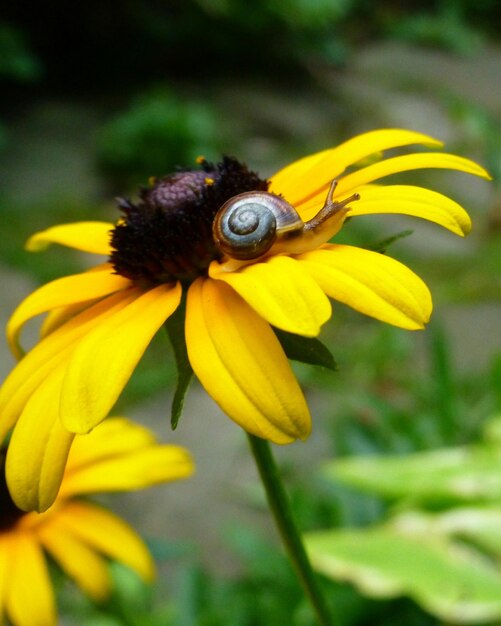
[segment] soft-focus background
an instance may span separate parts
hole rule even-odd
[[[423,0],[416,2],[349,0],[195,0],[173,1],[146,0],[66,2],[55,0],[39,3],[11,2],[2,7],[0,21],[0,178],[2,326],[18,302],[40,283],[86,266],[86,256],[55,248],[37,257],[24,252],[23,243],[30,233],[57,223],[87,219],[115,219],[114,196],[131,194],[151,176],[169,173],[177,166],[192,166],[198,154],[215,160],[222,154],[235,155],[265,176],[297,157],[336,144],[357,133],[381,127],[401,127],[425,132],[445,141],[449,150],[477,160],[493,173],[492,185],[460,173],[418,172],[404,179],[442,191],[462,203],[474,218],[474,232],[465,240],[412,218],[367,217],[348,223],[342,239],[365,247],[410,228],[414,233],[393,243],[390,254],[408,264],[425,279],[434,294],[434,321],[424,333],[410,333],[387,327],[339,306],[322,336],[340,365],[337,373],[304,366],[297,367],[315,418],[312,439],[277,451],[304,530],[377,524],[389,514],[385,499],[325,480],[318,467],[328,460],[349,455],[398,455],[477,442],[486,422],[501,411],[501,4],[496,0]],[[154,342],[115,411],[149,424],[165,440],[188,445],[197,460],[198,473],[191,481],[112,499],[108,502],[142,532],[158,558],[160,578],[153,590],[145,588],[129,572],[114,567],[118,590],[108,605],[95,607],[61,579],[62,624],[92,626],[145,625],[206,626],[311,626],[314,622],[280,549],[261,494],[243,433],[220,412],[195,383],[190,391],[183,418],[175,434],[170,431],[168,418],[175,373],[166,336]],[[346,583],[326,582],[328,592],[347,626],[433,625],[444,621],[407,598],[372,600]],[[0,373],[5,376],[13,362],[2,343]]]

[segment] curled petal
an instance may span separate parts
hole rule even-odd
[[[284,256],[275,256],[262,262],[244,266],[240,270],[232,272],[224,272],[224,266],[214,261],[209,269],[209,274],[212,278],[226,282],[263,318],[273,325],[286,331],[305,336],[315,336],[319,334],[321,326],[331,317],[331,306],[326,296],[309,274],[294,259]]]
[[[55,226],[39,232],[31,236],[26,243],[26,249],[35,252],[43,250],[52,244],[58,244],[86,252],[105,255],[109,256],[111,252],[110,241],[110,231],[114,228],[114,224],[102,222],[93,222],[89,221]]]
[[[381,186],[373,185],[359,188],[360,199],[351,205],[350,217],[359,215],[380,214],[403,214],[422,218],[440,225],[456,234],[463,236],[469,233],[471,229],[471,221],[467,213],[460,205],[444,195],[424,188],[404,185]]]
[[[396,326],[411,330],[421,329],[428,322],[432,308],[431,296],[428,289],[422,280],[404,265],[385,255],[351,246],[327,244],[319,250],[301,255],[297,258],[317,281],[321,288],[331,297],[367,315]]]
[[[425,169],[448,169],[460,171],[481,177],[490,180],[490,176],[486,170],[471,160],[445,153],[416,153],[391,158],[376,162],[340,178],[334,195],[336,200],[340,200],[354,192],[358,192],[361,186],[390,175],[410,170]],[[306,218],[317,212],[325,200],[325,188],[311,196],[301,208],[301,213]],[[356,212],[356,201],[350,205]]]
[[[59,364],[68,359],[69,354],[77,342],[95,326],[121,309],[140,295],[141,290],[132,288],[114,294],[87,309],[56,330],[49,336],[35,346],[17,365],[11,372],[0,389],[0,440],[2,440],[15,422],[29,398],[41,384]]]
[[[18,339],[22,328],[27,321],[35,316],[53,309],[102,297],[131,286],[130,281],[111,272],[111,266],[106,265],[99,271],[87,272],[61,278],[44,285],[29,295],[16,309],[10,319],[7,326],[7,337],[12,351],[19,358],[23,355],[18,343]]]
[[[357,136],[332,149],[326,150],[306,157],[287,166],[275,174],[271,180],[271,192],[282,195],[297,208],[307,201],[310,197],[320,193],[324,199],[328,187],[332,180],[340,175],[347,167],[356,163],[361,160],[384,150],[414,144],[421,144],[433,147],[441,147],[442,143],[426,135],[411,131],[399,129],[388,129],[371,131]]]
[[[345,176],[340,180],[336,190],[336,195],[343,195],[361,186],[392,174],[406,171],[431,168],[456,170],[475,175],[488,180],[491,178],[486,170],[471,160],[451,154],[437,152],[439,153],[419,153],[399,156],[379,161]]]
[[[104,419],[122,391],[154,335],[179,304],[181,296],[181,285],[166,284],[147,291],[137,298],[130,304],[103,321],[81,339],[71,356],[66,371],[61,394],[60,415],[65,427],[74,432],[86,433]]]
[[[60,367],[48,377],[35,394],[31,397],[19,419],[9,444],[6,461],[6,478],[13,500],[20,509],[27,511],[44,511],[54,502],[61,483],[68,455],[74,436],[63,427],[58,419],[60,390],[64,370]]]
[[[256,435],[281,444],[288,443],[298,438],[306,438],[310,432],[311,420],[305,400],[284,353],[275,335],[266,321],[251,308],[236,292],[223,282],[210,279],[198,279],[189,287],[186,320],[186,339],[189,358],[195,372],[204,387],[225,413],[246,430]]]

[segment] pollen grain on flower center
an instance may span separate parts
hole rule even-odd
[[[201,170],[179,171],[153,182],[152,186],[141,190],[139,194],[139,202],[134,203],[126,199],[118,199],[119,207],[124,216],[112,231],[111,245],[113,250],[110,259],[117,273],[141,284],[152,285],[176,280],[189,281],[204,273],[213,259],[219,258],[220,254],[212,239],[212,223],[218,210],[227,200],[243,192],[268,189],[268,183],[234,158],[225,157],[222,162],[215,165],[200,159]]]

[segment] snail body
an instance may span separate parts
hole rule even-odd
[[[258,191],[246,192],[233,197],[223,204],[216,215],[213,224],[213,238],[220,251],[231,258],[241,260],[250,260],[260,257],[271,250],[275,253],[286,251],[290,253],[298,253],[307,251],[326,241],[338,231],[342,223],[342,219],[348,210],[346,205],[353,200],[358,199],[358,193],[340,202],[334,202],[332,197],[337,181],[332,182],[324,206],[311,220],[304,222],[294,207],[283,198],[270,192]]]

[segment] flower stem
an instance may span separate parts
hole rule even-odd
[[[335,622],[328,608],[316,577],[312,569],[292,513],[289,499],[283,485],[278,468],[273,457],[269,442],[248,433],[249,442],[252,450],[274,519],[290,558],[295,568],[303,588],[315,611],[320,625],[325,626],[334,626]]]

